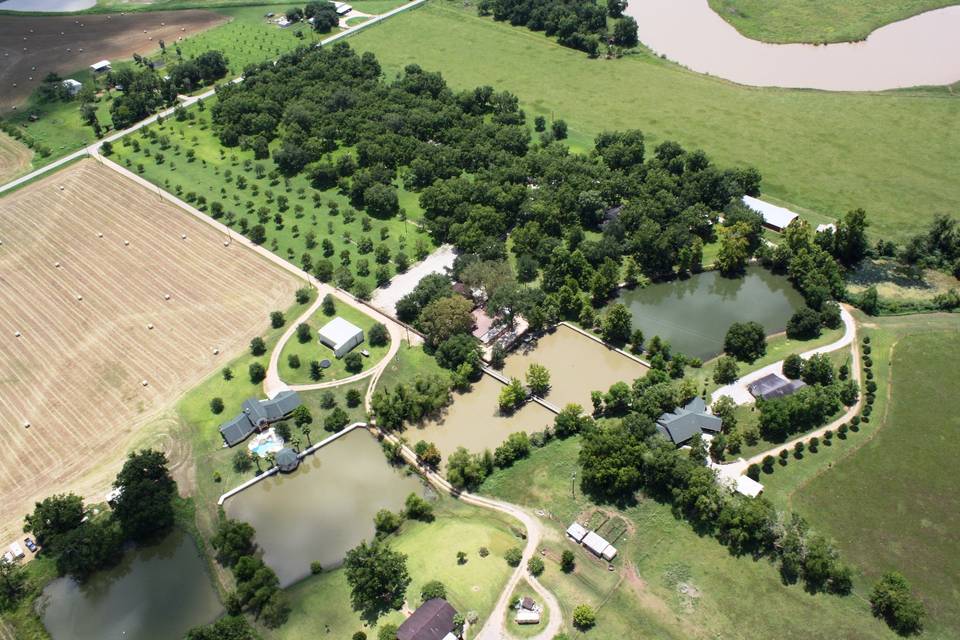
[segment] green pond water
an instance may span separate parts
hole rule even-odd
[[[758,267],[750,267],[742,278],[725,278],[715,271],[698,274],[687,279],[655,284],[642,289],[622,290],[617,300],[629,308],[633,317],[633,326],[642,330],[647,340],[656,335],[669,342],[675,351],[704,359],[715,356],[722,351],[724,337],[730,325],[739,321],[755,321],[761,324],[768,335],[783,331],[791,315],[804,304],[802,297],[785,278]]]
[[[54,640],[169,640],[182,638],[190,627],[214,621],[223,610],[195,544],[189,535],[176,530],[159,544],[135,549],[126,553],[118,566],[98,573],[82,585],[70,578],[60,578],[50,583],[44,590],[39,603],[43,623]]]
[[[363,429],[356,429],[306,457],[294,473],[275,475],[226,500],[224,507],[228,517],[250,523],[256,529],[256,542],[263,551],[263,559],[277,574],[282,586],[286,586],[309,575],[311,561],[319,561],[325,570],[340,565],[347,551],[365,539],[371,540],[374,535],[373,517],[380,508],[399,512],[410,493],[423,494],[425,489],[418,477],[402,473],[388,464],[376,439]]]

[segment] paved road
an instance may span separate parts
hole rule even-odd
[[[748,385],[765,376],[771,374],[781,375],[782,371],[783,359],[761,368],[746,375],[732,383],[719,388],[711,394],[711,404],[725,394],[730,397],[739,405],[754,403],[754,399],[747,389]],[[801,358],[808,358],[813,355],[833,352],[849,345],[853,342],[856,335],[856,324],[846,305],[841,305],[841,317],[845,327],[844,335],[837,341],[828,345],[811,350],[801,354]]]

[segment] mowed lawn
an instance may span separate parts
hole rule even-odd
[[[511,571],[502,556],[509,547],[524,545],[509,532],[511,523],[492,512],[469,506],[445,497],[434,503],[436,519],[430,523],[407,521],[398,532],[387,539],[391,547],[407,556],[407,566],[411,581],[407,594],[407,604],[412,610],[419,605],[422,586],[430,580],[439,580],[446,586],[448,599],[459,612],[477,611],[482,622],[489,615]],[[288,622],[277,630],[262,630],[265,638],[283,640],[319,637],[350,638],[355,631],[365,630],[369,638],[375,638],[379,626],[388,623],[400,624],[405,617],[398,611],[381,617],[374,629],[365,628],[359,615],[350,605],[350,588],[343,568],[305,579],[287,590],[292,611]],[[457,562],[457,551],[466,552],[468,560],[463,565]],[[490,553],[484,558],[478,553],[484,546]]]
[[[551,443],[509,469],[495,472],[483,485],[480,492],[535,509],[546,510],[550,532],[542,545],[547,549],[546,571],[540,580],[560,598],[568,626],[573,607],[583,602],[598,608],[597,626],[584,636],[593,640],[621,640],[625,638],[772,638],[806,640],[892,639],[898,637],[871,615],[863,592],[847,597],[807,594],[801,585],[783,586],[775,565],[763,560],[734,557],[713,537],[697,535],[686,521],[675,519],[669,506],[644,499],[637,506],[621,511],[605,505],[607,515],[626,518],[629,532],[614,543],[620,552],[612,571],[566,539],[562,532],[572,520],[597,508],[584,498],[578,485],[573,492],[570,475],[578,469],[579,438]],[[575,550],[577,566],[574,574],[563,574],[559,568],[559,556],[565,548]]]
[[[441,73],[457,90],[487,84],[516,93],[530,121],[536,115],[567,120],[573,146],[587,149],[600,131],[635,128],[645,131],[650,149],[668,138],[691,148],[702,147],[719,166],[754,165],[763,172],[763,194],[796,208],[816,224],[858,207],[866,208],[872,222],[871,235],[899,241],[925,226],[936,212],[960,211],[960,181],[955,180],[960,158],[960,100],[947,90],[861,94],[750,88],[692,73],[640,52],[619,60],[592,60],[582,53],[564,48],[540,34],[477,16],[475,5],[464,8],[462,3],[438,0],[348,39],[353,47],[375,52],[388,73],[395,73],[411,62]]]
[[[709,0],[710,7],[744,35],[753,39],[779,43],[796,42],[825,43],[863,40],[875,29],[926,11],[956,4],[957,0],[776,0]]]
[[[285,345],[280,358],[278,370],[281,379],[288,384],[299,384],[331,381],[349,377],[373,367],[384,357],[389,349],[389,343],[375,347],[369,343],[370,329],[377,323],[373,318],[346,304],[338,301],[334,313],[328,317],[321,308],[305,323],[311,328],[310,339],[303,343],[299,342],[298,336],[294,335]],[[354,348],[354,352],[369,351],[369,357],[361,356],[362,370],[355,372],[347,372],[344,358],[335,358],[333,350],[319,341],[318,332],[321,328],[336,317],[341,317],[364,331],[364,342]],[[326,359],[330,361],[330,367],[323,370],[322,378],[316,381],[311,378],[311,361],[321,362]],[[299,366],[291,367],[289,357],[295,355],[299,360]]]
[[[793,496],[794,505],[815,525],[834,537],[846,556],[864,570],[872,580],[891,568],[900,570],[908,577],[929,610],[926,637],[955,639],[960,633],[960,502],[956,470],[960,453],[960,418],[954,409],[960,390],[960,379],[957,375],[957,358],[960,354],[960,335],[955,331],[905,336],[893,347],[891,398],[875,436],[855,453],[836,463],[830,472],[814,478]],[[878,352],[875,360],[886,357],[886,352]]]
[[[397,271],[392,261],[402,251],[411,263],[432,249],[432,241],[413,221],[422,215],[416,198],[397,194],[410,220],[403,220],[399,214],[387,219],[373,218],[351,207],[346,197],[335,188],[320,192],[314,189],[303,173],[288,179],[279,175],[271,159],[256,160],[252,150],[222,147],[212,126],[209,112],[214,106],[215,97],[203,103],[203,111],[191,106],[190,118],[179,121],[172,117],[150,127],[158,136],[152,141],[141,130],[114,144],[113,159],[157,185],[208,212],[216,201],[223,205],[224,215],[221,221],[239,232],[263,223],[266,233],[265,246],[276,254],[312,272],[321,259],[332,262],[337,286],[358,293],[358,286],[375,289],[378,264],[373,250],[382,243],[389,251],[386,266],[391,276]],[[337,270],[350,274],[348,278],[336,277]],[[329,250],[324,248],[324,240],[330,240]]]

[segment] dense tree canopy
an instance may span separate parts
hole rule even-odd
[[[375,618],[382,612],[389,609],[397,609],[402,606],[406,589],[411,580],[407,570],[405,555],[395,551],[382,541],[375,540],[369,544],[365,541],[355,548],[348,551],[344,563],[347,580],[351,588],[351,601],[354,608],[367,616]]]
[[[116,501],[114,513],[122,528],[124,537],[137,541],[151,539],[166,532],[173,524],[174,516],[172,500],[176,493],[176,485],[167,468],[167,459],[163,452],[148,449],[131,453],[113,485],[122,491]]]

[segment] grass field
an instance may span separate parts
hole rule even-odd
[[[625,518],[627,533],[615,543],[620,552],[612,572],[582,549],[574,547],[562,534],[568,523],[597,509],[576,489],[576,498],[571,491],[571,473],[577,469],[578,438],[554,442],[506,470],[497,471],[482,485],[482,492],[532,508],[546,510],[550,534],[542,546],[547,549],[547,568],[541,581],[561,599],[566,622],[576,604],[586,603],[598,608],[598,625],[584,636],[596,640],[617,640],[628,637],[685,638],[716,638],[889,639],[897,637],[872,617],[860,587],[852,597],[807,594],[800,586],[782,586],[776,568],[767,562],[733,557],[714,538],[697,535],[686,522],[675,519],[668,506],[644,499],[626,511],[604,508],[605,515]],[[561,573],[558,564],[561,551],[568,548],[575,550],[577,567],[571,575]]]
[[[956,0],[779,0],[773,3],[766,0],[709,0],[710,7],[731,24],[742,34],[753,39],[779,43],[795,42],[826,43],[864,40],[875,29],[926,11],[956,4]]]
[[[407,593],[407,604],[412,609],[420,604],[420,590],[428,580],[440,580],[447,588],[448,599],[459,612],[477,611],[482,621],[489,614],[511,570],[503,559],[505,550],[521,543],[511,535],[509,527],[511,523],[488,511],[466,505],[445,497],[434,503],[436,519],[433,523],[406,522],[398,533],[389,538],[392,547],[407,555],[407,565],[412,581]],[[282,628],[272,631],[264,630],[264,638],[282,640],[312,637],[349,638],[356,631],[365,630],[369,638],[376,638],[376,629],[364,629],[362,620],[350,605],[350,590],[343,569],[338,569],[302,581],[287,591],[292,608],[290,619]],[[403,622],[403,615],[399,612],[392,612],[380,619],[379,624]],[[456,553],[463,550],[467,555],[467,563],[457,564]],[[490,551],[485,559],[478,553],[482,546]]]
[[[870,330],[879,392],[874,414],[874,433],[853,453],[837,460],[829,473],[817,473],[792,494],[793,505],[813,523],[835,538],[846,556],[859,565],[871,580],[890,569],[903,571],[925,603],[929,616],[924,637],[952,639],[960,632],[960,559],[960,549],[956,535],[960,510],[953,470],[960,451],[956,437],[960,421],[949,409],[960,388],[956,373],[956,359],[960,352],[960,339],[957,335],[960,317],[939,316],[912,318],[913,326],[903,319],[879,319],[875,330]]]
[[[175,207],[159,201],[151,193],[88,159],[0,200],[0,224],[3,240],[0,322],[4,325],[4,373],[0,382],[0,425],[11,436],[4,450],[0,489],[3,505],[2,535],[12,538],[31,503],[55,491],[76,491],[82,495],[101,494],[137,431],[246,344],[268,321],[268,311],[291,304],[297,280],[240,247],[224,248],[221,234]]]
[[[567,120],[572,144],[579,148],[591,147],[594,136],[604,130],[639,128],[648,136],[648,149],[667,139],[703,149],[720,165],[754,165],[762,171],[764,196],[788,205],[818,224],[859,206],[869,211],[872,236],[900,240],[927,224],[935,212],[960,209],[960,187],[953,168],[960,165],[960,128],[947,125],[960,119],[960,100],[947,89],[860,94],[749,88],[698,75],[640,52],[618,60],[592,60],[537,33],[476,16],[476,7],[438,0],[348,39],[355,48],[376,52],[387,73],[395,73],[410,62],[441,73],[457,89],[487,84],[516,93],[530,121],[536,115]],[[503,64],[503,60],[523,60],[522,64]]]
[[[295,384],[330,381],[345,378],[356,374],[347,371],[344,359],[335,357],[333,350],[319,342],[317,331],[335,317],[341,317],[364,331],[364,341],[355,351],[367,350],[370,355],[361,359],[363,370],[367,370],[377,364],[386,354],[389,349],[389,343],[379,346],[374,346],[369,343],[369,331],[377,323],[373,318],[342,302],[337,304],[335,312],[330,316],[326,316],[321,308],[306,322],[311,328],[311,339],[305,343],[300,343],[295,335],[285,345],[279,361],[279,373],[281,380],[289,384]],[[323,371],[323,380],[315,381],[310,376],[310,361],[321,361],[325,359],[330,360],[331,366]],[[291,367],[287,358],[294,354],[300,359],[300,366],[296,368]]]
[[[222,202],[226,214],[223,221],[239,231],[262,222],[266,228],[266,246],[279,256],[305,266],[304,255],[314,264],[325,257],[331,261],[335,269],[342,267],[350,274],[349,282],[337,277],[337,282],[342,288],[354,290],[360,283],[372,290],[376,285],[375,273],[378,266],[372,249],[381,244],[388,248],[391,259],[403,251],[412,263],[418,251],[428,251],[432,246],[430,238],[414,224],[397,216],[389,219],[372,219],[362,212],[353,211],[346,197],[334,189],[317,193],[303,174],[287,180],[281,180],[270,160],[255,160],[252,151],[222,148],[209,123],[211,100],[204,110],[190,109],[191,119],[179,121],[172,118],[151,128],[158,133],[156,140],[150,140],[141,132],[124,137],[124,144],[114,144],[115,158],[152,182],[190,201],[202,195],[211,206],[214,201]],[[371,252],[361,253],[360,245],[366,237],[371,243]],[[406,211],[411,220],[418,218],[421,210],[417,207]],[[325,239],[330,239],[332,251],[326,256],[322,246]],[[308,235],[313,233],[315,246],[308,248]],[[286,212],[280,206],[280,198],[288,199]],[[248,182],[243,189],[238,186],[240,175]],[[169,148],[163,149],[162,137],[169,139]],[[336,202],[339,208],[335,214],[329,205]],[[394,264],[387,263],[390,274],[395,272]]]

